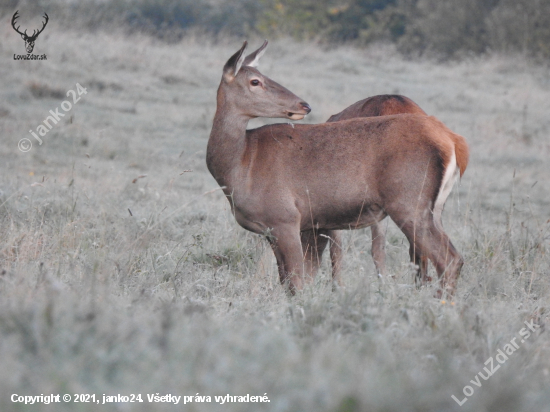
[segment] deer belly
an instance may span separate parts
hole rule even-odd
[[[318,210],[309,214],[302,215],[302,230],[307,230],[314,227],[322,229],[335,230],[356,229],[371,226],[386,217],[385,211],[375,203],[371,205],[362,205],[345,208],[329,207],[325,210]]]

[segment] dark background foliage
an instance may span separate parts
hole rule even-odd
[[[177,41],[190,32],[207,33],[218,39],[229,35],[241,37],[250,36],[289,37],[299,40],[313,40],[329,44],[353,43],[360,46],[379,41],[394,43],[400,52],[408,56],[433,55],[442,59],[457,58],[491,52],[522,53],[531,58],[550,59],[550,1],[546,0],[315,0],[119,0],[106,1],[90,0],[76,2],[35,0],[30,2],[49,10],[66,24],[93,29],[108,28],[114,24],[121,25],[131,31],[143,31],[168,41]],[[0,11],[6,18],[24,2],[15,0],[7,0],[0,7]]]

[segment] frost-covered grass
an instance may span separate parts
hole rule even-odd
[[[357,100],[380,93],[403,93],[468,139],[471,149],[470,167],[448,201],[443,223],[466,262],[453,303],[433,299],[433,288],[413,288],[405,237],[390,223],[388,229],[388,265],[393,278],[377,280],[370,254],[369,231],[345,232],[344,290],[330,291],[328,261],[313,286],[294,298],[286,297],[278,282],[274,259],[264,239],[239,227],[205,165],[205,148],[215,107],[215,95],[224,62],[240,45],[238,40],[216,45],[192,38],[170,46],[141,37],[65,32],[52,24],[36,44],[36,53],[47,53],[47,62],[10,61],[12,53],[22,53],[23,43],[8,25],[1,28],[0,151],[2,157],[0,187],[0,411],[153,411],[175,410],[206,411],[535,411],[549,410],[550,348],[547,332],[550,286],[550,162],[550,80],[546,69],[525,64],[520,58],[498,56],[443,65],[427,61],[404,61],[387,48],[323,50],[314,45],[280,41],[270,45],[259,69],[309,102],[314,107],[308,122],[320,122]],[[140,393],[145,402],[130,405],[58,404],[53,406],[13,404],[9,398],[14,393],[25,395],[90,393],[110,395]],[[484,382],[461,408],[450,396],[463,399],[462,390],[511,339],[531,320],[541,326],[490,379]],[[78,82],[89,91],[38,144],[30,134]],[[211,395],[212,402],[173,406],[147,403],[146,394]],[[267,395],[271,403],[214,403],[214,395]],[[25,154],[17,149],[19,139],[29,137],[35,146]]]

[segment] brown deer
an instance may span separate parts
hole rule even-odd
[[[406,114],[355,119],[315,125],[273,124],[250,130],[246,129],[249,120],[258,117],[283,118],[301,121],[311,110],[310,106],[302,99],[258,71],[256,67],[268,43],[245,58],[246,42],[225,64],[217,96],[217,107],[207,148],[206,160],[209,171],[223,189],[238,223],[247,230],[267,236],[276,257],[281,282],[292,294],[313,279],[321,245],[309,238],[326,239],[330,231],[367,227],[389,216],[405,234],[415,255],[427,256],[435,266],[440,282],[437,295],[454,292],[463,261],[443,230],[441,216],[444,204],[459,173],[454,140],[465,140],[451,131],[435,118],[417,114]]]
[[[377,95],[359,101],[351,105],[339,113],[331,116],[326,122],[333,122],[355,118],[381,116],[406,113],[428,115],[413,100],[401,95]],[[379,276],[385,275],[385,233],[379,221],[371,226],[372,243],[371,252]],[[338,279],[342,261],[341,238],[339,231],[330,231],[327,236],[331,241],[330,252],[333,269],[333,277]],[[428,257],[417,255],[411,243],[409,252],[412,263],[418,267],[415,277],[415,282],[419,286],[432,280],[428,275]],[[468,163],[468,148],[464,139],[457,135],[452,136],[455,146],[456,159],[460,172],[460,178],[464,174]],[[310,233],[308,238],[311,243],[326,244],[326,240],[316,238],[314,233]],[[323,250],[321,248],[319,256],[315,256],[317,271],[322,257]]]
[[[367,98],[357,102],[348,107],[341,112],[330,117],[326,122],[333,122],[355,118],[380,116],[407,113],[427,115],[417,104],[407,97],[399,95],[380,95]],[[379,221],[371,226],[372,243],[371,252],[379,277],[386,275],[385,264],[386,257],[385,252],[385,233]],[[329,231],[326,237],[330,238],[330,252],[333,270],[333,277],[338,279],[341,268],[342,256],[342,251],[341,246],[342,242],[340,232],[336,231]],[[419,266],[415,279],[416,283],[419,284],[431,280],[427,275],[427,258],[414,255],[412,244],[410,249],[411,261]],[[310,243],[317,244],[324,247],[321,250],[318,246],[319,255],[312,258],[316,260],[314,270],[318,270],[326,240],[320,238],[313,233],[308,233],[308,238]]]
[[[12,18],[11,24],[14,30],[19,33],[25,42],[26,50],[29,55],[33,51],[36,39],[46,26],[49,20],[48,14],[44,13],[45,20],[41,29],[37,30],[33,30],[33,34],[30,36],[27,35],[27,29],[25,32],[21,32],[19,29],[20,26],[15,27],[17,18],[19,17],[17,10]]]

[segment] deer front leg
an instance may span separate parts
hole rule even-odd
[[[446,294],[450,296],[454,294],[458,277],[463,264],[463,260],[450,241],[447,235],[441,230],[429,219],[412,223],[407,223],[400,225],[402,230],[408,239],[411,246],[410,249],[411,256],[418,262],[420,262],[420,277],[422,270],[427,270],[427,259],[429,258],[434,265],[439,279],[439,287],[436,293],[436,297],[440,298]],[[428,280],[426,274],[422,278]],[[417,227],[415,231],[415,223]]]
[[[292,295],[298,291],[303,289],[304,283],[304,255],[303,255],[299,229],[292,226],[283,226],[285,227],[274,228],[268,238],[276,258],[279,272],[280,281],[284,288]]]

